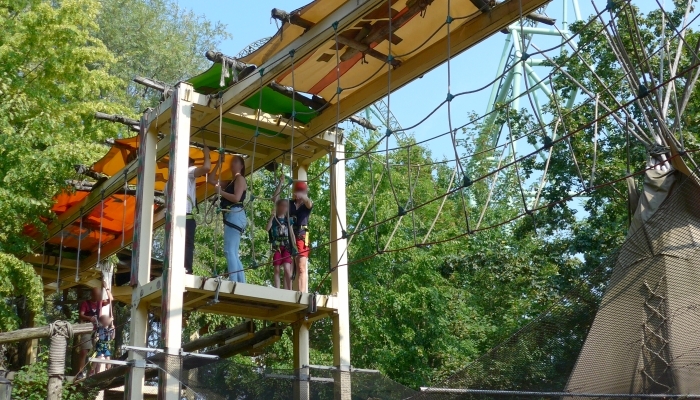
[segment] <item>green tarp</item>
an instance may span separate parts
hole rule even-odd
[[[314,110],[298,101],[293,102],[291,98],[268,87],[262,88],[262,111],[269,114],[276,115],[284,115],[287,119],[291,117],[292,112],[296,113],[296,120],[306,124],[318,115]],[[215,63],[207,71],[188,80],[193,86],[197,92],[208,94],[214,93],[226,89],[219,86],[221,74],[221,63]],[[260,90],[243,102],[244,106],[254,109],[258,109],[260,102]],[[232,83],[232,78],[226,78],[226,84],[228,88]]]

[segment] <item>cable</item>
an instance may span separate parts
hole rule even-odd
[[[81,247],[83,231],[83,208],[81,205],[80,210],[80,220],[79,224],[78,243],[78,247],[76,259],[76,269],[75,282],[79,282],[80,265],[81,253]],[[122,245],[123,247],[123,242]]]
[[[128,185],[127,170],[125,170],[124,173],[125,180],[124,187],[123,209],[122,222],[122,232],[121,236],[122,236],[121,246],[124,247],[125,233],[126,210],[127,208],[127,198]]]
[[[62,222],[61,227],[61,236],[60,241],[59,256],[57,274],[56,284],[57,288],[57,295],[61,294],[60,293],[60,284],[61,282],[60,277],[62,262],[63,249],[64,239],[64,227]]]

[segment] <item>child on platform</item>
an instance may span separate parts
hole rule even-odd
[[[279,199],[276,203],[273,211],[266,228],[268,232],[273,251],[274,283],[276,288],[280,288],[280,265],[284,271],[284,288],[288,290],[292,289],[292,241],[290,228],[291,223],[288,217],[288,201],[285,199]]]

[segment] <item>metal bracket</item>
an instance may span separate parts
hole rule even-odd
[[[230,293],[233,294],[234,294],[237,287],[237,283],[239,282],[235,281],[231,283],[233,284],[232,289]]]
[[[308,313],[313,314],[317,312],[317,299],[318,293],[314,292],[309,294],[309,303],[307,311]]]
[[[194,357],[208,359],[217,360],[221,357],[215,355],[203,354],[199,353],[185,352],[180,349],[179,354],[180,356],[187,357]]]
[[[151,348],[132,346],[126,345],[122,345],[121,347],[122,351],[126,350],[127,351],[135,351],[148,352],[159,353],[163,353],[165,352],[163,349]]]
[[[216,287],[214,299],[211,300],[207,302],[207,305],[214,305],[219,303],[219,295],[222,282],[222,280],[220,276],[218,276],[216,280],[217,282],[217,287]],[[234,285],[234,290],[235,288],[235,283]]]
[[[89,362],[99,363],[103,364],[125,366],[129,366],[135,368],[156,368],[158,367],[154,364],[149,363],[145,360],[141,359],[137,359],[128,361],[116,360],[111,360],[96,358],[89,358]]]

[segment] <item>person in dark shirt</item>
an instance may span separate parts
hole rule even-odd
[[[298,290],[304,292],[308,292],[308,273],[307,268],[309,255],[310,255],[308,227],[309,219],[313,206],[313,202],[308,196],[308,186],[306,182],[302,181],[296,181],[293,186],[293,198],[288,200],[289,208],[289,217],[291,218],[297,253],[295,257],[295,261],[298,283]],[[280,181],[272,200],[276,202],[285,180],[284,174],[280,177]]]
[[[98,328],[98,320],[102,307],[111,303],[111,297],[110,290],[107,286],[107,282],[102,281],[102,288],[97,287],[92,289],[90,299],[86,300],[80,305],[79,312],[79,322],[92,322],[95,330]],[[78,364],[78,371],[83,371],[89,351],[92,350],[92,335],[90,333],[81,335],[79,339],[80,343],[80,356]],[[103,289],[108,293],[107,299],[103,300]]]

